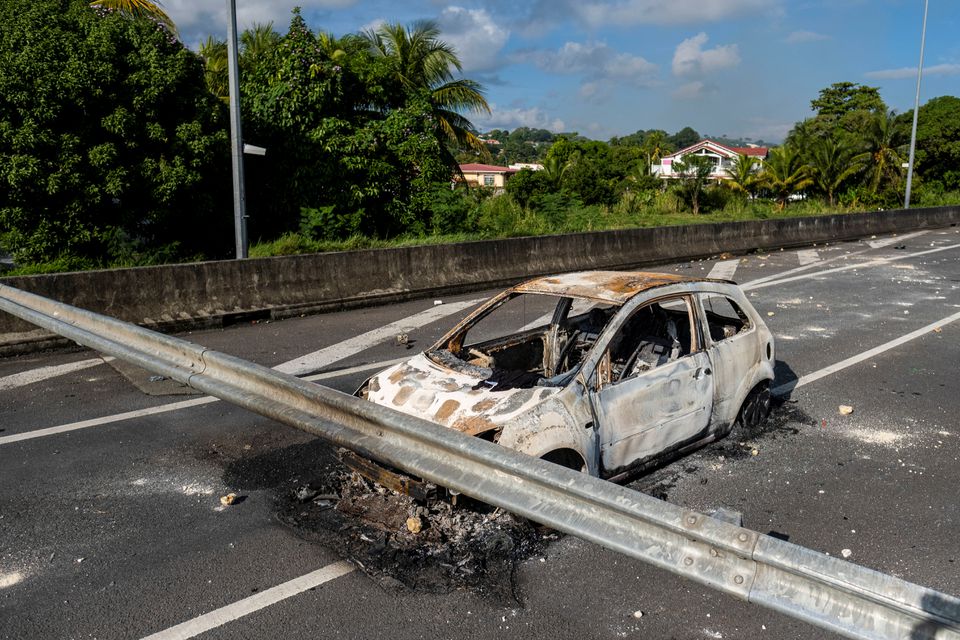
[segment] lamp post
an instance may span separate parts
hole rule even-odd
[[[227,49],[228,55],[228,73],[233,186],[236,254],[237,259],[248,258],[245,199],[242,126],[241,128],[236,15],[236,0],[227,0],[228,16],[227,15],[228,29]]]
[[[913,117],[911,138],[908,163],[908,171],[906,184],[904,208],[908,209],[910,205],[911,190],[914,164],[918,117],[922,73],[928,8],[929,0],[924,0],[924,10],[921,37],[920,56],[918,70],[914,112]]]

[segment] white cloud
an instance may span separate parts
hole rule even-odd
[[[754,15],[761,12],[775,12],[780,10],[781,0],[622,0],[615,2],[605,2],[594,0],[590,2],[571,4],[571,8],[593,27],[608,25],[626,26],[640,24],[657,24],[661,25],[698,23],[719,21],[738,15]]]
[[[364,24],[359,27],[358,32],[376,32],[382,27],[387,24],[387,19],[380,17],[372,20]]]
[[[530,107],[500,108],[495,104],[491,104],[491,113],[473,116],[471,120],[476,127],[481,130],[488,130],[497,128],[510,130],[521,126],[547,129],[557,133],[566,129],[564,121],[548,114],[540,107]]]
[[[641,57],[616,51],[603,42],[589,43],[567,42],[560,49],[553,51],[538,51],[522,55],[521,59],[529,59],[539,68],[547,72],[559,74],[585,75],[591,78],[588,84],[595,83],[599,80],[612,78],[629,81],[642,86],[649,85],[655,78],[658,66]]]
[[[509,30],[496,24],[488,12],[484,9],[470,10],[452,5],[443,10],[437,20],[442,32],[441,38],[455,48],[462,63],[464,71],[481,71],[495,69],[498,63],[498,55],[506,43],[509,36]]]
[[[697,76],[711,73],[723,69],[737,66],[741,62],[738,45],[726,45],[704,50],[703,46],[709,39],[706,33],[702,32],[681,42],[676,48],[672,63],[673,74],[679,76]]]
[[[864,74],[867,78],[878,79],[915,79],[917,76],[917,67],[904,67],[902,68],[881,70],[868,72]],[[941,64],[923,68],[923,73],[925,76],[930,75],[960,75],[960,64]]]
[[[684,100],[693,100],[702,97],[704,91],[705,85],[702,81],[694,81],[683,85],[682,85],[672,92],[672,96],[677,99]]]
[[[830,39],[829,36],[810,31],[794,31],[787,36],[784,41],[788,44],[799,44],[817,41],[821,41]]]
[[[163,8],[177,26],[186,44],[194,46],[211,34],[224,40],[227,33],[227,11],[225,3],[193,0],[163,0]],[[240,31],[258,24],[273,23],[275,31],[286,33],[292,16],[291,12],[294,7],[301,6],[305,16],[309,10],[342,9],[356,4],[357,0],[281,0],[281,1],[237,3],[237,26]]]

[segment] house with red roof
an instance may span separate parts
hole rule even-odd
[[[455,176],[454,181],[464,181],[471,186],[480,186],[489,187],[497,189],[503,189],[511,176],[521,169],[491,165],[470,163],[472,164],[459,164],[460,171],[463,177]]]
[[[731,147],[709,140],[703,140],[695,144],[663,157],[660,162],[651,166],[651,173],[663,179],[670,179],[679,177],[678,172],[674,171],[673,164],[689,155],[695,155],[709,158],[715,163],[710,175],[710,179],[721,180],[729,179],[728,169],[732,169],[734,162],[739,155],[745,155],[756,160],[754,167],[760,167],[769,154],[769,149],[765,147],[752,146],[748,147]]]

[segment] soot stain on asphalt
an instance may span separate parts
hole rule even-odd
[[[775,400],[769,416],[763,423],[750,429],[737,424],[729,435],[687,456],[655,469],[635,480],[630,487],[667,502],[671,493],[685,476],[691,476],[699,473],[705,465],[716,459],[721,461],[746,459],[752,457],[754,445],[766,440],[799,434],[802,427],[817,427],[818,421],[803,410],[794,401]],[[707,477],[702,477],[699,482],[706,485],[709,481]]]
[[[438,499],[427,505],[374,484],[345,468],[327,444],[319,440],[243,456],[226,463],[223,474],[224,483],[239,490],[266,489],[272,491],[276,519],[304,540],[320,544],[351,560],[381,587],[392,591],[405,589],[430,593],[445,593],[459,589],[469,589],[504,607],[523,604],[514,575],[519,563],[537,554],[559,536],[508,512],[472,502],[466,506],[454,506]]]

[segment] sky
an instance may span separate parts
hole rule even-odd
[[[525,126],[570,132],[601,140],[655,127],[673,133],[688,125],[702,134],[780,142],[795,122],[811,116],[810,101],[833,82],[849,81],[877,87],[889,107],[903,113],[914,106],[924,0],[461,0],[451,3],[428,0],[236,0],[239,28],[272,21],[276,30],[286,32],[292,7],[299,4],[310,28],[341,35],[375,27],[385,21],[409,24],[424,18],[438,22],[442,39],[456,47],[466,77],[482,82],[492,114],[468,114],[479,131]],[[960,95],[960,1],[930,0],[921,103],[939,95]],[[227,0],[164,0],[161,4],[176,23],[185,43],[194,48],[209,35],[226,38]]]

